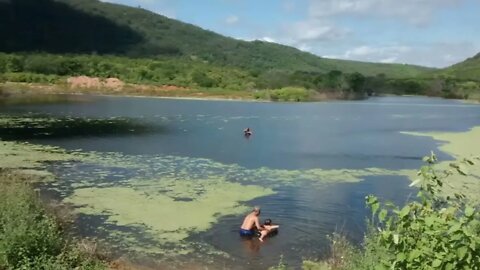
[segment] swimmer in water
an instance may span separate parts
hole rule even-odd
[[[273,233],[277,231],[279,227],[279,225],[276,225],[272,224],[272,220],[270,219],[266,219],[264,222],[263,227],[266,231],[266,233],[261,235],[262,236],[258,239],[263,242],[263,238],[271,233]]]
[[[264,224],[265,225],[260,225],[259,218],[261,211],[260,207],[256,206],[245,218],[240,228],[240,235],[243,236],[253,237],[258,233],[260,234],[259,239],[262,243],[264,238],[264,237],[273,232],[277,231],[280,225],[275,225],[271,224],[271,220],[267,219]]]
[[[245,136],[249,136],[252,135],[252,132],[250,128],[246,128],[245,130],[244,128],[244,134]]]
[[[241,236],[247,236],[251,237],[255,236],[257,231],[260,233],[260,241],[263,241],[263,237],[267,235],[268,231],[264,229],[262,225],[260,225],[259,218],[261,211],[260,207],[256,206],[255,206],[251,213],[248,214],[245,218],[241,226],[239,231]]]

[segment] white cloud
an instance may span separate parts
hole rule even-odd
[[[391,57],[383,59],[382,59],[378,62],[383,63],[394,63],[398,61],[398,58],[396,57]]]
[[[464,1],[465,0],[310,0],[309,11],[310,16],[317,18],[325,18],[342,15],[361,15],[371,17],[379,17],[398,18],[406,20],[411,23],[418,24],[423,24],[429,22],[434,12],[439,9],[456,5]]]
[[[307,44],[303,43],[305,44],[300,44],[298,45],[298,49],[300,49],[300,50],[308,52],[311,51],[312,47]]]
[[[406,53],[412,50],[411,49],[411,48],[407,46],[387,46],[379,47],[365,46],[361,46],[352,49],[345,52],[344,57],[345,58],[365,57],[376,56],[387,56],[388,58],[387,59],[394,57],[399,54],[402,53]]]
[[[274,38],[266,36],[264,37],[263,37],[259,40],[267,42],[275,43],[277,42]]]
[[[230,15],[232,16],[228,16],[225,20],[225,24],[226,23],[230,25],[235,24],[239,22],[239,17],[235,15]]]
[[[351,60],[355,60],[372,62],[393,63],[405,63],[435,67],[446,67],[464,60],[478,52],[480,48],[471,43],[433,43],[431,44],[427,44],[415,46],[400,46],[396,45],[384,46],[360,46],[346,50],[343,54],[331,55],[326,55],[323,57]]]
[[[308,20],[304,21],[301,21],[285,27],[285,31],[289,37],[295,41],[292,43],[300,43],[310,41],[321,41],[334,40],[339,39],[345,36],[348,31],[347,30],[333,25],[325,21],[317,20]]]

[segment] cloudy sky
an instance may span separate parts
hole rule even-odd
[[[259,39],[289,45],[326,57],[392,63],[405,63],[439,67],[444,67],[463,60],[480,52],[480,0],[106,0],[106,1],[142,7],[163,15],[196,25],[235,38],[249,40]]]

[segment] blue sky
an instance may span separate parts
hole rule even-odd
[[[246,40],[257,39],[289,45],[325,57],[391,63],[405,63],[439,67],[443,67],[459,62],[480,52],[480,0],[109,0],[107,1],[133,6],[140,6],[151,11],[214,31],[224,35]]]

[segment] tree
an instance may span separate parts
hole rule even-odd
[[[364,90],[364,88],[366,80],[365,76],[357,72],[354,73],[349,75],[347,79],[348,81],[349,87],[353,92],[358,93],[362,93]]]
[[[197,84],[202,87],[213,87],[217,86],[218,82],[213,79],[207,76],[204,72],[196,70],[192,75],[192,80]]]
[[[23,70],[23,59],[22,59],[18,56],[10,56],[7,58],[6,69],[9,72],[22,72]]]
[[[325,86],[329,88],[336,89],[341,89],[343,77],[343,73],[341,71],[337,70],[333,70],[329,72],[328,71],[326,78]]]

